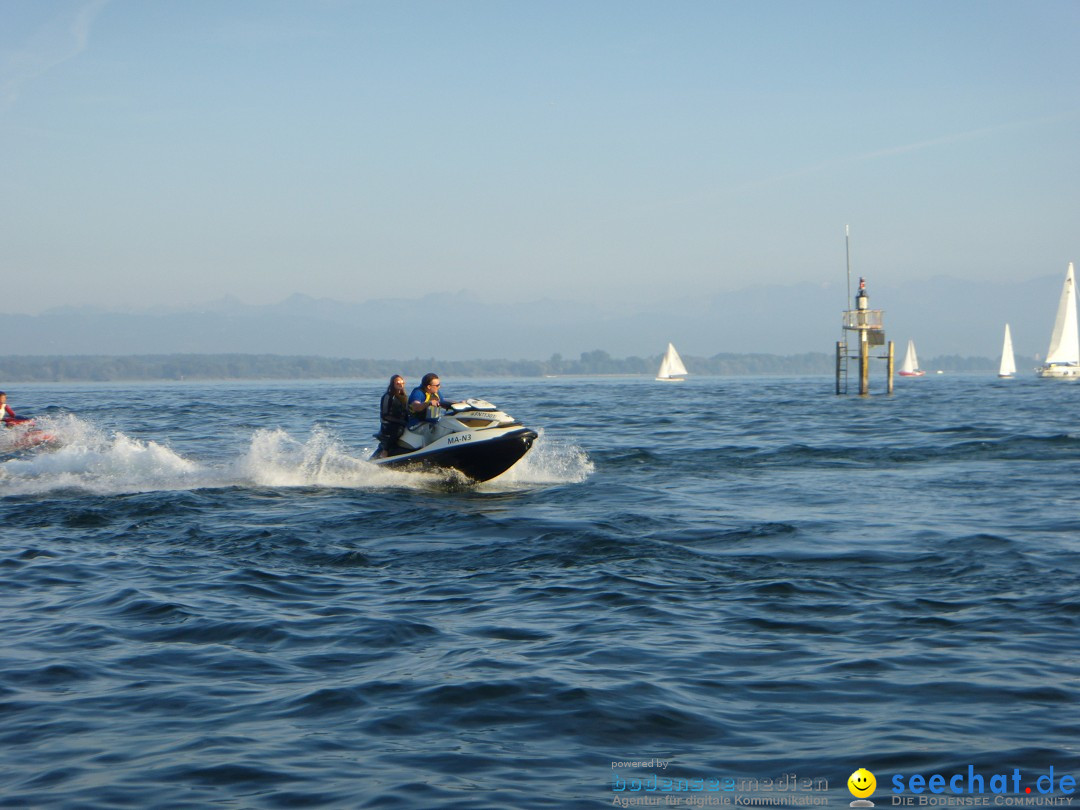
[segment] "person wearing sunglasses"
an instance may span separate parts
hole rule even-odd
[[[436,373],[428,373],[423,376],[420,385],[413,390],[409,397],[408,405],[409,413],[409,430],[426,434],[426,441],[430,442],[434,437],[434,428],[441,417],[441,410],[450,407],[455,403],[441,394],[441,381]]]

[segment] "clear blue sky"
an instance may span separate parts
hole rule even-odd
[[[843,282],[845,225],[851,224],[855,272],[889,284],[941,274],[990,281],[1059,274],[1080,255],[1080,3],[1075,0],[850,2],[685,0],[356,2],[337,0],[0,0],[0,308],[0,312],[33,314],[58,305],[136,306],[191,304],[231,295],[253,304],[276,302],[295,292],[350,301],[468,289],[492,301],[546,297],[631,302],[740,288],[756,283]]]

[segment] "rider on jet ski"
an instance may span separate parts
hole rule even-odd
[[[395,447],[399,438],[405,430],[408,419],[407,398],[405,392],[405,381],[401,375],[395,374],[391,378],[386,392],[382,395],[380,403],[380,430],[375,436],[381,441],[375,455],[381,459],[390,454]]]
[[[425,443],[429,443],[436,438],[435,428],[441,416],[440,408],[447,409],[456,404],[451,400],[444,398],[440,392],[441,383],[437,373],[428,373],[421,379],[421,384],[411,392],[408,402],[409,417],[408,430],[424,435]]]
[[[12,427],[18,424],[33,424],[33,419],[21,417],[18,417],[7,403],[7,396],[5,392],[0,391],[0,419],[4,427]]]

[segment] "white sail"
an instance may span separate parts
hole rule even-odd
[[[1069,264],[1056,316],[1049,349],[1044,366],[1061,365],[1080,365],[1080,341],[1078,337],[1075,284],[1073,264]]]
[[[902,363],[900,371],[906,374],[912,374],[919,371],[918,361],[913,341],[909,340],[905,357]]]
[[[656,379],[665,381],[674,380],[678,380],[686,376],[688,372],[673,344],[669,343],[665,354],[662,360]]]
[[[998,376],[1004,378],[1011,377],[1015,374],[1016,370],[1014,353],[1009,325],[1005,324],[1004,339]]]

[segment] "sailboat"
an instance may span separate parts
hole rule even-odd
[[[925,371],[919,369],[917,357],[913,340],[909,340],[906,353],[900,369],[898,373],[901,376],[925,376]]]
[[[1070,261],[1061,294],[1050,343],[1045,363],[1037,371],[1038,376],[1045,378],[1080,378],[1080,341],[1078,333],[1074,271],[1073,265]]]
[[[998,375],[1001,378],[1012,378],[1016,371],[1015,361],[1013,348],[1009,324],[1005,324],[1004,339]]]
[[[673,344],[669,342],[666,353],[663,358],[655,380],[662,381],[683,381],[688,373],[688,372]]]

